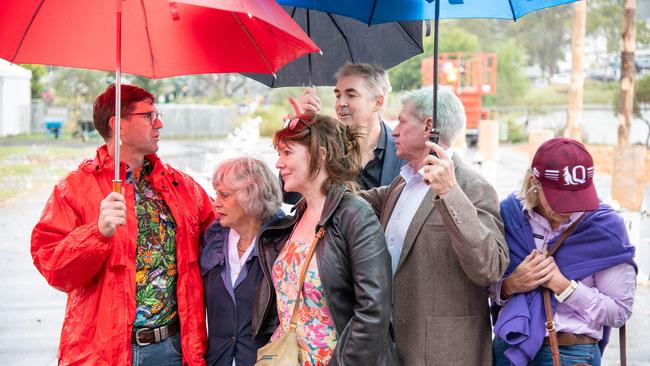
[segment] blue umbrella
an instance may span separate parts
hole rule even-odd
[[[277,0],[280,4],[306,8],[344,15],[357,19],[368,24],[374,24],[397,21],[420,20],[435,20],[434,33],[434,84],[433,107],[434,124],[432,134],[432,141],[437,142],[440,131],[437,127],[437,94],[438,72],[438,37],[439,19],[480,18],[510,19],[514,21],[528,13],[546,8],[570,3],[578,0],[441,0],[437,1],[433,0]]]
[[[480,18],[510,19],[515,21],[529,12],[572,2],[577,0],[445,0],[438,2],[426,0],[290,0],[277,0],[280,4],[300,7],[340,14],[357,19],[368,24],[373,24],[397,21],[437,19]],[[436,3],[439,3],[439,16],[436,16]]]

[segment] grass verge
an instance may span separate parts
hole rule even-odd
[[[0,203],[32,188],[37,183],[51,183],[56,181],[73,168],[84,158],[91,156],[96,147],[87,145],[72,146],[42,145],[6,145],[0,147]]]

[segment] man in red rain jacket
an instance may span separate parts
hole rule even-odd
[[[122,85],[120,170],[123,181],[122,193],[111,192],[114,167],[115,86],[111,85],[96,99],[93,109],[94,126],[107,143],[98,149],[94,160],[87,160],[56,185],[32,234],[31,251],[35,266],[52,286],[69,294],[58,354],[59,365],[203,365],[206,340],[202,280],[197,262],[200,234],[214,219],[210,199],[201,187],[191,178],[162,161],[156,155],[162,122],[154,104],[154,95],[133,85]]]

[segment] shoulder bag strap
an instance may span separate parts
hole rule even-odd
[[[561,366],[557,336],[553,316],[551,301],[551,290],[547,288],[543,288],[543,296],[546,319],[546,329],[548,333],[554,366]],[[585,215],[584,213],[563,232],[555,243],[552,249],[549,251],[548,256],[552,256],[558,249],[565,240],[574,230]]]
[[[298,283],[298,288],[296,301],[293,309],[292,316],[290,324],[290,331],[294,332],[297,327],[297,318],[299,306],[301,302],[302,298],[302,289],[307,270],[316,248],[318,242],[323,235],[325,230],[324,226],[322,226],[315,235],[314,239],[305,260],[303,267],[302,267]]]
[[[563,243],[568,236],[574,231],[577,226],[582,220],[584,217],[586,213],[584,213],[579,217],[566,229],[565,230],[556,241],[552,249],[549,251],[548,256],[553,256],[555,253]]]

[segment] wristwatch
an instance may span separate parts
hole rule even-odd
[[[557,300],[558,301],[562,303],[574,292],[578,285],[578,284],[575,280],[571,280],[569,285],[562,293],[558,294],[554,294],[554,295]]]

